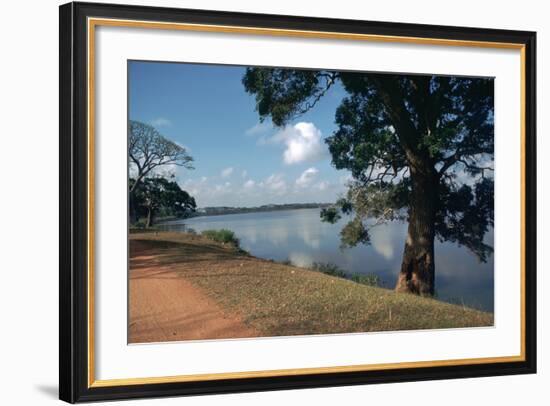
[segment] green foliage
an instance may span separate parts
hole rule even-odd
[[[326,90],[334,81],[330,73],[322,74],[316,71],[302,70],[268,69],[247,68],[246,74],[243,78],[243,84],[247,92],[256,94],[256,106],[262,120],[269,115],[275,125],[281,125],[298,115],[307,111],[315,104],[316,100],[307,100],[313,97],[321,97]]]
[[[333,224],[340,220],[342,216],[336,207],[329,207],[327,208],[323,208],[320,213],[320,216],[323,221]]]
[[[139,220],[132,224],[133,229],[134,228],[139,229],[145,229],[146,227],[146,221],[144,218],[140,218]]]
[[[353,274],[350,279],[354,282],[368,286],[379,287],[381,286],[381,281],[378,275],[371,273],[367,274]]]
[[[314,262],[311,267],[311,269],[328,275],[353,281],[353,282],[369,286],[377,287],[381,287],[381,282],[380,278],[376,274],[370,273],[367,274],[349,273],[344,270],[336,265],[331,263],[326,263]]]
[[[378,219],[379,222],[383,222],[397,220],[405,220],[405,216],[402,209],[407,206],[409,199],[409,184],[408,179],[398,183],[369,184],[365,185],[360,182],[351,183],[348,187],[346,198],[341,199],[335,204],[342,212],[349,213],[355,213],[357,217],[362,219],[371,218]]]
[[[342,278],[346,278],[348,277],[347,273],[336,265],[331,263],[324,263],[314,262],[310,268],[314,270],[328,275]]]
[[[219,230],[204,230],[201,234],[205,237],[211,240],[225,244],[230,244],[235,247],[239,247],[240,241],[236,236],[233,231],[226,229],[221,229]]]
[[[344,226],[340,232],[341,242],[341,248],[353,247],[360,243],[369,244],[370,242],[370,236],[368,230],[363,222],[359,217],[355,217],[353,220],[344,225]]]
[[[138,219],[134,224],[138,227],[142,222],[146,228],[153,225],[153,218],[160,213],[165,216],[185,217],[196,210],[196,203],[194,198],[180,188],[177,182],[160,177],[144,178],[134,189],[132,200],[134,210],[137,215]],[[134,186],[135,180],[130,178],[130,187]]]
[[[440,209],[436,225],[436,230],[438,237],[441,241],[451,241],[466,247],[475,254],[481,262],[485,262],[493,252],[493,248],[483,242],[487,230],[494,225],[494,188],[492,179],[483,179],[472,187],[468,185],[463,185],[457,188],[442,188]]]

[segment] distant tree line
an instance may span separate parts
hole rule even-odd
[[[332,203],[291,203],[287,204],[272,204],[253,207],[237,207],[225,206],[205,207],[191,215],[196,216],[209,216],[214,215],[237,214],[246,213],[265,212],[289,210],[320,208],[322,209],[331,207]]]

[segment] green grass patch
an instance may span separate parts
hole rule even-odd
[[[240,247],[240,242],[233,231],[226,229],[222,229],[218,230],[206,230],[202,231],[201,235],[211,240],[224,244],[230,244],[236,247]]]

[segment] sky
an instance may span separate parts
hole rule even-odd
[[[334,121],[335,112],[344,95],[344,89],[335,85],[312,110],[281,128],[276,128],[268,121],[261,123],[255,108],[255,96],[247,94],[241,81],[246,68],[234,66],[135,61],[129,61],[129,118],[152,125],[165,137],[185,147],[194,159],[194,170],[177,167],[164,168],[165,173],[173,173],[180,187],[195,197],[198,207],[221,206],[251,207],[267,204],[322,202],[331,203],[344,193],[350,177],[349,171],[335,169],[331,164],[330,154],[324,141],[336,128]]]

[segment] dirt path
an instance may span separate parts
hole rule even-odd
[[[177,266],[158,266],[151,257],[142,255],[133,257],[131,261],[139,261],[142,266],[130,270],[129,291],[129,343],[135,343],[228,338],[249,337],[258,336],[252,328],[246,326],[238,316],[228,314],[217,304],[204,293],[180,275],[177,271]],[[152,266],[144,266],[149,262]]]

